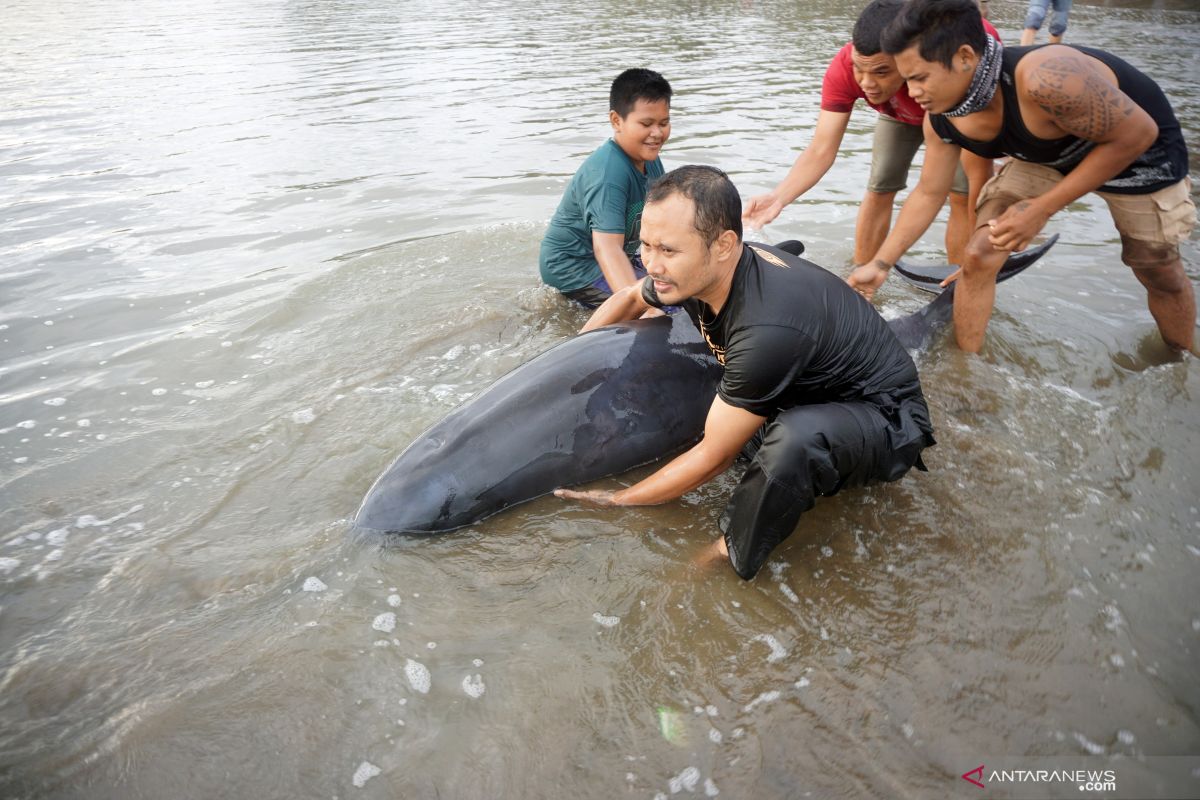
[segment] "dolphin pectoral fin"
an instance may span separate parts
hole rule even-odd
[[[939,295],[944,289],[939,285],[959,267],[955,265],[936,264],[938,265],[915,264],[900,260],[895,265],[896,272],[909,283],[917,288]],[[1059,234],[1054,234],[1041,245],[1011,254],[1002,266],[997,276],[997,283],[1002,282],[1022,272],[1038,260],[1059,240]]]

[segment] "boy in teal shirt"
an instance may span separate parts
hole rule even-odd
[[[589,307],[596,307],[615,291],[630,285],[646,275],[638,255],[642,209],[648,184],[665,172],[658,153],[669,138],[671,85],[658,73],[647,69],[628,69],[615,78],[610,91],[610,120],[614,135],[587,158],[571,180],[550,223],[541,245],[539,264],[542,280],[569,298]]]

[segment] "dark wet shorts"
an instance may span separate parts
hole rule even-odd
[[[605,278],[602,274],[597,280],[587,286],[562,293],[565,297],[590,309],[595,309],[610,297],[613,292]],[[644,278],[647,274],[639,255],[635,255],[630,259],[635,275],[638,279]]]
[[[914,466],[924,471],[921,451],[935,443],[927,407],[918,384],[874,397],[861,401],[803,405],[782,411],[766,423],[746,447],[750,463],[720,521],[732,565],[740,577],[749,580],[759,571],[773,549],[793,532],[802,513],[814,507],[816,496],[832,496],[844,488],[898,480]]]

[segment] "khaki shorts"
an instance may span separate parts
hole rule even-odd
[[[1191,198],[1191,178],[1186,176],[1181,181],[1149,194],[1120,194],[1096,192],[1108,205],[1113,221],[1122,241],[1122,261],[1130,267],[1145,268],[1164,266],[1179,258],[1179,244],[1188,238],[1196,223],[1196,208]],[[990,201],[1004,201],[1006,205],[1045,194],[1065,177],[1054,168],[1011,159],[983,186],[978,199],[977,210]],[[980,224],[986,224],[982,214],[979,218]]]
[[[907,124],[880,113],[875,127],[870,175],[867,188],[869,192],[886,194],[901,191],[907,187],[907,176],[916,152],[923,142],[923,131],[921,126]],[[960,163],[957,167],[951,192],[964,195],[968,192],[967,179]]]

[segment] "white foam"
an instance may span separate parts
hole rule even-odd
[[[748,712],[751,711],[758,705],[775,701],[782,695],[778,690],[772,690],[761,694],[744,707],[744,710]]]
[[[401,597],[397,594],[391,594],[387,599],[388,605],[392,607],[396,607],[400,606],[401,602]]]
[[[804,688],[810,685],[810,680],[806,677],[802,677],[793,684],[797,688]]]
[[[603,615],[596,611],[591,617],[599,624],[606,627],[613,627],[620,623],[620,617],[616,616],[607,616]]]
[[[370,762],[364,761],[357,768],[352,778],[352,782],[355,787],[362,788],[366,783],[370,779],[381,774],[381,769]]]
[[[7,574],[11,572],[15,569],[20,566],[20,560],[15,558],[7,557],[0,557],[0,572]]]
[[[714,797],[719,794],[719,790],[712,779],[710,778],[705,780],[704,787],[704,794],[709,797]]]
[[[83,515],[77,518],[76,524],[76,528],[101,527],[109,525],[143,509],[143,504],[136,504],[129,510],[106,520],[102,520],[93,515]]]
[[[682,790],[693,792],[700,781],[701,775],[699,769],[693,766],[688,766],[680,774],[669,779],[668,786],[672,794],[675,794]]]
[[[485,685],[480,675],[476,674],[465,676],[462,682],[463,691],[470,697],[477,699],[483,695],[485,691]]]
[[[786,584],[780,582],[779,586],[782,593],[793,603],[799,603],[799,598],[795,592]]]
[[[60,397],[55,397],[43,401],[45,405],[57,407],[66,404],[66,398]]]
[[[1109,604],[1104,606],[1101,612],[1105,617],[1105,627],[1111,631],[1116,631],[1121,627],[1124,621],[1120,611],[1114,604]]]
[[[25,420],[16,424],[16,427],[24,429],[31,429],[35,427],[37,423],[33,420]]]
[[[1133,745],[1136,741],[1135,735],[1130,731],[1122,729],[1118,731],[1117,735],[1118,739],[1122,744],[1129,745]]]
[[[788,652],[778,641],[772,634],[759,634],[753,637],[753,641],[761,641],[767,644],[771,651],[767,658],[767,662],[774,662],[782,659],[787,656]]]
[[[306,592],[320,592],[324,591],[328,588],[326,584],[318,578],[314,576],[310,576],[305,581],[301,589]]]
[[[1093,755],[1101,755],[1105,754],[1106,750],[1104,746],[1089,740],[1082,734],[1078,733],[1074,733],[1075,738],[1083,748]]]
[[[307,408],[294,412],[292,415],[292,420],[298,424],[309,424],[315,420],[315,414],[312,408]]]
[[[394,613],[390,612],[386,612],[376,616],[372,623],[372,629],[386,633],[392,632],[396,626],[396,617]]]
[[[710,729],[708,734],[708,738],[714,743],[720,744],[723,740],[723,736],[721,732],[715,728]]]
[[[406,659],[405,674],[411,687],[416,691],[422,694],[427,694],[431,687],[431,676],[429,670],[422,664],[411,659]]]

